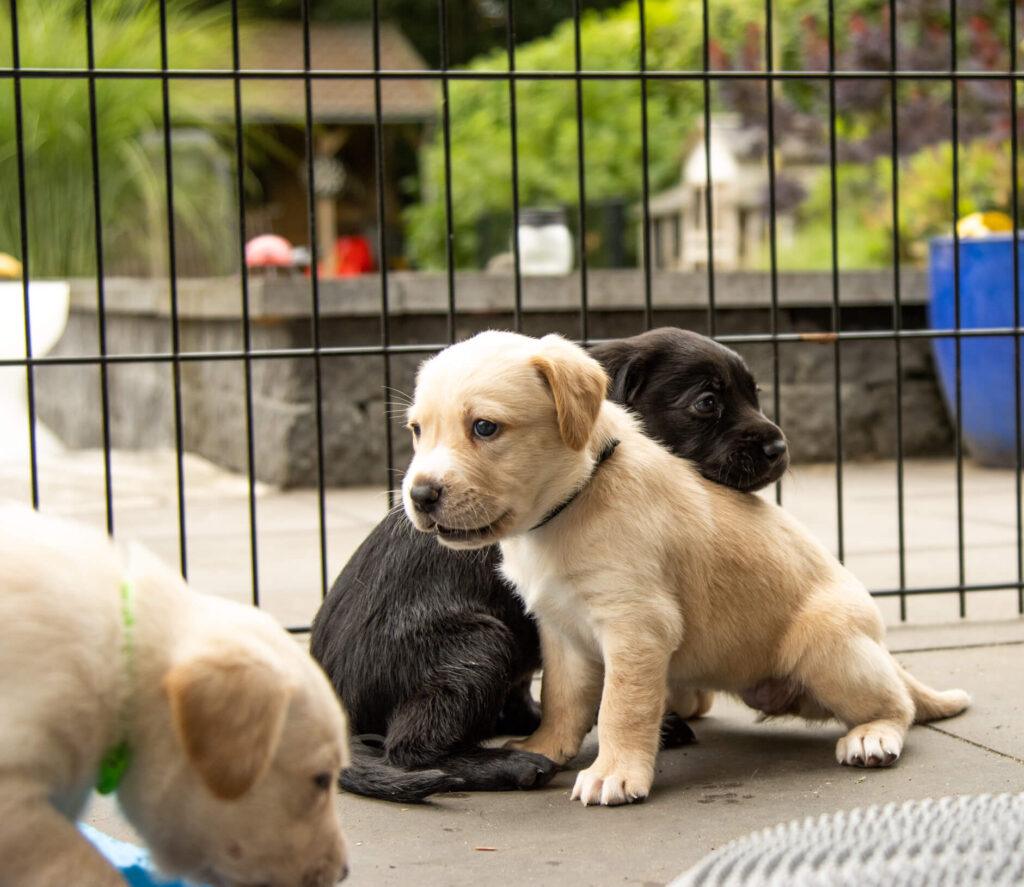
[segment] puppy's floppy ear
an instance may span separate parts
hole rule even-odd
[[[601,365],[581,349],[559,336],[552,334],[542,338],[537,352],[530,362],[544,377],[553,393],[561,436],[570,449],[581,451],[587,444],[606,394],[608,377]]]
[[[215,651],[205,652],[174,665],[164,677],[162,685],[169,698],[175,729],[187,757],[213,795],[224,800],[234,800],[246,793],[267,768],[279,743],[288,706],[296,686],[275,664],[269,651],[232,644]]]
[[[629,354],[625,348],[620,348],[606,359],[602,353],[593,354],[605,367],[611,379],[608,397],[618,403],[628,406],[633,405],[645,384],[648,356],[635,350]]]

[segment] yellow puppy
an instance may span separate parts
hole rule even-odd
[[[43,517],[22,506],[0,505],[0,883],[4,887],[124,887],[124,880],[73,825],[97,784],[116,793],[122,810],[166,873],[224,887],[270,883],[282,887],[329,887],[345,876],[345,846],[334,800],[334,785],[348,757],[346,721],[331,687],[315,662],[271,617],[250,607],[194,592],[174,573],[140,548],[125,552],[96,531]]]
[[[452,548],[471,548],[501,541],[505,573],[539,621],[544,665],[541,727],[518,746],[563,764],[576,754],[599,706],[599,752],[593,765],[579,774],[572,795],[586,804],[620,804],[644,798],[650,792],[662,713],[667,708],[686,718],[707,711],[711,689],[757,697],[764,687],[786,688],[784,711],[813,718],[836,717],[851,728],[835,749],[840,764],[886,766],[899,756],[910,723],[958,714],[970,701],[963,691],[934,692],[908,675],[883,647],[883,621],[866,589],[783,510],[761,499],[704,480],[693,467],[644,435],[629,412],[605,399],[606,375],[583,350],[554,335],[538,340],[510,333],[487,332],[449,348],[421,366],[408,418],[416,449],[403,485],[405,510],[414,524]]]

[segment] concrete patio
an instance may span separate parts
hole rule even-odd
[[[875,804],[950,795],[1024,791],[1024,619],[1019,615],[1017,590],[969,593],[965,618],[960,620],[958,594],[909,596],[903,623],[897,597],[878,600],[890,628],[890,647],[917,676],[938,688],[963,687],[974,700],[964,716],[912,729],[903,758],[890,770],[862,771],[837,766],[832,753],[841,728],[790,722],[759,724],[749,710],[720,696],[708,717],[694,723],[698,744],[661,754],[653,794],[643,805],[616,809],[586,809],[568,799],[575,771],[560,773],[549,787],[537,792],[445,795],[421,806],[401,806],[341,794],[338,800],[350,843],[352,885],[573,884],[665,884],[711,850],[752,831],[789,820]],[[318,494],[259,486],[255,495],[260,602],[285,624],[308,625],[322,593]],[[188,455],[184,462],[188,574],[198,588],[250,601],[252,585],[248,482]],[[955,462],[912,461],[904,465],[905,585],[912,588],[955,585],[960,571]],[[872,589],[891,589],[901,584],[895,463],[851,463],[843,466],[843,514],[846,562]],[[1018,574],[1016,477],[1013,472],[988,470],[964,464],[964,577],[968,583],[1016,582]],[[179,561],[176,461],[171,453],[113,453],[114,527],[118,537],[141,539],[173,564]],[[103,525],[105,517],[102,454],[87,451],[49,454],[39,462],[40,508]],[[324,501],[328,581],[388,507],[382,488],[327,490]],[[833,466],[796,466],[783,483],[783,502],[835,551],[837,483]],[[112,802],[96,799],[86,821],[117,838],[134,839]],[[26,464],[0,463],[0,496],[30,499]],[[584,765],[595,754],[596,737],[591,734],[577,763]]]

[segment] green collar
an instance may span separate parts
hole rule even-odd
[[[121,738],[117,744],[106,751],[101,760],[97,779],[96,788],[100,794],[107,795],[116,791],[131,761],[131,751],[126,737],[128,724],[128,707],[127,694],[119,709],[119,731]],[[134,604],[134,587],[131,579],[126,577],[122,581],[120,589],[121,612],[123,624],[122,651],[127,681],[130,687],[134,666],[134,630],[136,622]]]

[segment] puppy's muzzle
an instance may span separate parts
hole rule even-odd
[[[443,487],[439,484],[434,482],[420,482],[412,485],[409,489],[408,495],[416,511],[425,515],[431,515],[439,506],[443,491]]]

